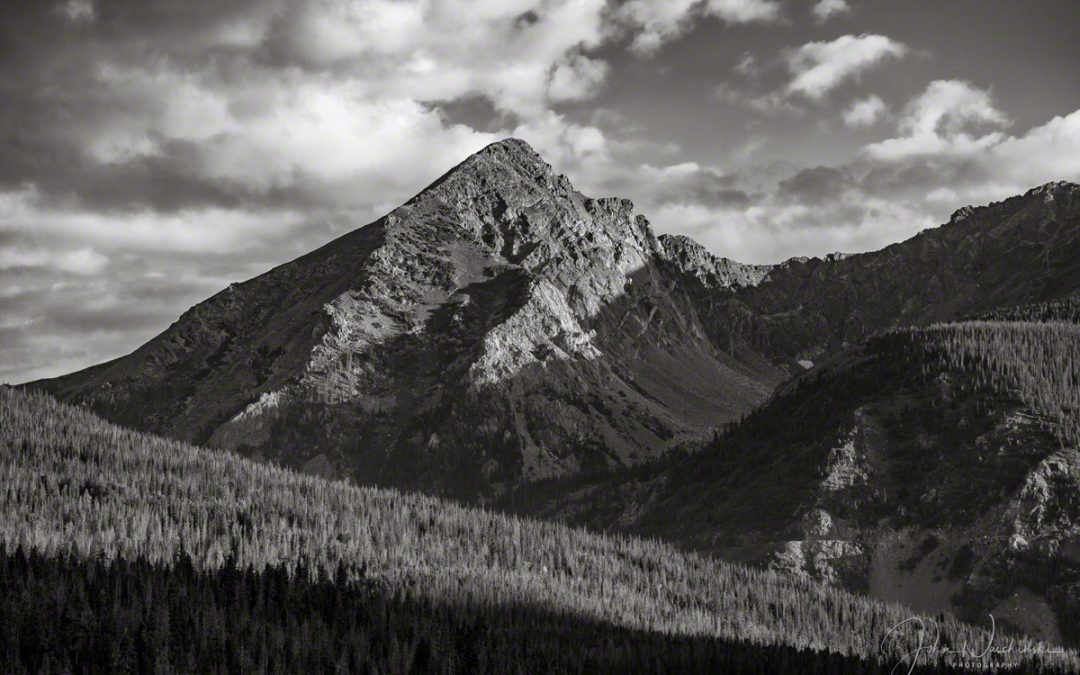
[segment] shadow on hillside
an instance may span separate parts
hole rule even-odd
[[[373,583],[336,580],[301,581],[277,567],[258,572],[229,567],[213,573],[198,572],[184,556],[167,569],[143,561],[110,563],[23,555],[21,550],[0,555],[0,657],[11,672],[252,672],[523,673],[727,672],[750,673],[888,673],[893,666],[845,655],[731,640],[661,634],[555,613],[531,604],[498,605],[418,599],[415,594],[380,591]],[[944,667],[918,667],[910,673],[952,672]]]

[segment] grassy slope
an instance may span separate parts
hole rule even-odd
[[[884,630],[909,616],[909,611],[804,580],[685,554],[658,542],[618,536],[601,536],[565,526],[497,515],[429,498],[326,481],[118,428],[45,396],[0,389],[0,543],[10,551],[17,547],[55,557],[144,559],[167,566],[182,549],[201,569],[213,571],[233,559],[241,566],[283,565],[293,569],[302,558],[305,569],[367,580],[415,599],[471,606],[530,605],[588,621],[665,634],[743,639],[762,644],[782,644],[874,656]],[[985,638],[980,631],[947,619],[942,628],[951,644],[975,644]],[[1067,665],[1080,666],[1074,654],[1067,655]]]

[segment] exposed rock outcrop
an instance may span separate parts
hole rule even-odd
[[[748,265],[714,255],[685,235],[665,235],[657,237],[664,248],[663,256],[682,274],[696,280],[705,288],[709,290],[738,288],[757,285],[765,279],[774,265]]]

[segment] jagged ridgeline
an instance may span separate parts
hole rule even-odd
[[[597,481],[593,485],[541,486],[525,508],[535,513],[669,538],[685,547],[798,572],[930,612],[955,612],[973,621],[992,613],[999,622],[1053,641],[1080,642],[1080,432],[1080,325],[1064,322],[975,321],[896,330],[869,339],[781,387],[771,401],[719,437],[703,452]]]
[[[914,633],[878,649],[889,628],[908,618],[910,611],[807,580],[684,554],[655,541],[587,533],[564,525],[529,521],[420,496],[333,482],[123,429],[42,395],[1,388],[0,393],[0,514],[0,617],[0,656],[10,671],[127,668],[203,670],[232,667],[271,671],[350,670],[473,672],[555,671],[566,672],[641,671],[888,672],[898,653],[914,648]],[[1023,640],[1010,658],[1028,673],[1045,667],[1063,671],[1080,667],[1076,654],[1039,654],[1039,646]],[[985,645],[986,633],[946,617],[936,619],[946,645]]]

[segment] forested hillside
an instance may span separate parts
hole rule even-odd
[[[1080,323],[1080,296],[1073,296],[1059,300],[1001,308],[983,313],[972,318],[980,320],[993,321],[1033,321],[1037,322],[1056,321]]]
[[[783,385],[771,401],[719,435],[703,452],[591,480],[538,485],[508,501],[508,507],[592,526],[666,537],[686,548],[804,573],[846,587],[912,603],[924,611],[956,611],[974,621],[990,612],[1017,628],[1050,639],[1080,640],[1080,453],[1080,327],[1074,323],[977,321],[898,330],[877,336]]]
[[[375,662],[386,672],[405,672],[404,663],[429,663],[446,672],[467,671],[477,656],[469,645],[492,645],[478,668],[492,672],[519,661],[572,672],[619,670],[629,661],[657,671],[756,663],[760,671],[864,672],[870,664],[797,650],[825,650],[886,664],[913,647],[914,633],[878,652],[888,629],[909,617],[910,611],[800,578],[712,560],[648,540],[592,534],[560,524],[533,522],[392,491],[356,488],[125,430],[44,396],[0,389],[0,537],[5,621],[1,649],[21,667],[62,669],[64,663],[144,660],[183,669],[192,657],[211,670],[232,659],[280,670]],[[1048,663],[1064,668],[1080,666],[1075,654],[1038,655],[1034,643],[1021,643],[1005,658],[1028,669]],[[939,616],[943,640],[952,645],[985,645],[986,633]],[[357,633],[342,633],[341,620],[361,627]],[[171,630],[168,651],[160,631]]]
[[[0,660],[7,673],[28,672],[258,672],[262,673],[365,672],[404,673],[624,673],[628,672],[779,673],[888,673],[888,663],[829,652],[772,644],[629,629],[533,605],[463,605],[430,601],[369,584],[330,579],[304,580],[275,565],[259,571],[226,567],[213,572],[199,572],[185,556],[166,569],[143,560],[106,562],[16,554],[0,557]],[[914,673],[949,672],[948,667],[919,667]]]

